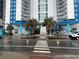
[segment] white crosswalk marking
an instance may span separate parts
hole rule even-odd
[[[47,40],[38,40],[35,46],[36,48],[35,47],[33,52],[44,53],[51,53],[49,48],[48,45]],[[43,49],[43,47],[44,47],[44,48]]]

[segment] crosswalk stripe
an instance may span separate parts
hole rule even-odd
[[[48,46],[47,40],[38,40],[36,44],[33,52],[38,53],[51,53],[50,50]],[[42,47],[47,47],[45,48],[41,48]],[[39,46],[40,48],[38,48]],[[37,47],[37,48],[36,49],[36,47]]]

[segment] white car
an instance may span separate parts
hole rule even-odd
[[[79,32],[74,32],[76,33],[71,33],[69,34],[69,38],[75,40],[79,39]]]

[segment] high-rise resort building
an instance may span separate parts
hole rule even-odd
[[[7,25],[8,24],[19,25],[19,26],[15,26],[13,27],[18,28],[19,27],[19,31],[21,32],[26,30],[23,29],[26,27],[22,27],[22,24],[28,23],[24,21],[28,20],[30,17],[30,19],[33,18],[37,19],[39,22],[43,22],[46,17],[54,17],[54,20],[58,21],[57,22],[57,27],[58,27],[62,26],[63,30],[67,31],[68,32],[69,32],[73,29],[79,29],[79,23],[78,25],[79,21],[79,13],[78,9],[79,11],[78,5],[79,7],[79,0],[5,0],[5,10],[4,8],[5,12],[5,29]]]
[[[3,17],[3,1],[5,0],[0,0],[0,25],[3,25],[4,20]]]
[[[78,8],[79,4],[79,0],[56,0],[56,4],[57,8],[56,6],[57,12],[57,18],[58,22],[57,20],[58,25],[62,26],[63,30],[69,33],[71,31],[75,30],[79,30],[79,6]]]
[[[36,18],[39,22],[43,22],[46,17],[54,17],[55,20],[56,18],[56,0],[30,0],[30,18]]]
[[[5,5],[5,29],[9,23],[10,24],[14,25],[15,28],[19,30],[19,32],[25,31],[25,27],[21,26],[26,23],[26,19],[27,21],[30,17],[30,10],[29,12],[30,8],[30,0],[5,0],[6,5],[5,3],[6,7]],[[19,26],[16,26],[17,25]]]

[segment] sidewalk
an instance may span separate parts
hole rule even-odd
[[[51,58],[50,55],[40,54],[36,54],[24,52],[12,52],[4,51],[0,51],[0,59],[50,59]]]
[[[28,54],[21,53],[13,52],[4,51],[0,51],[0,59],[29,59],[28,56]]]
[[[79,59],[79,55],[56,55],[52,58],[55,59]]]
[[[37,59],[79,59],[79,55],[55,55],[47,54],[49,55],[41,54],[35,54],[31,53],[33,54],[28,53],[24,52],[26,53],[18,52],[12,52],[4,51],[0,51],[0,59],[34,59],[32,58]]]

